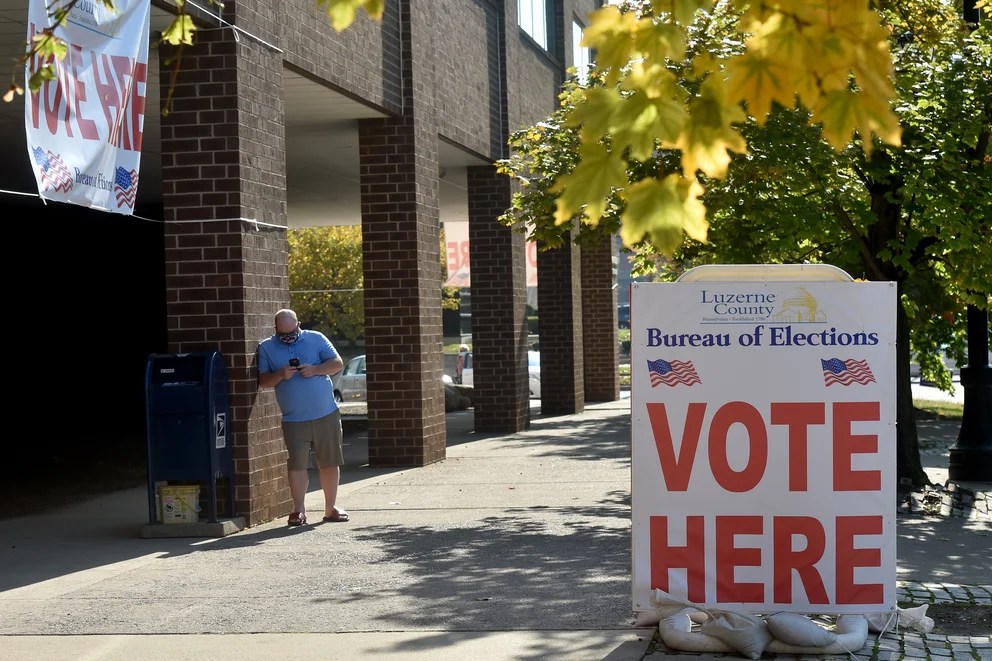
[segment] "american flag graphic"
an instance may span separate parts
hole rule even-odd
[[[45,185],[45,191],[51,189],[67,193],[73,188],[73,180],[71,172],[66,166],[59,155],[49,150],[47,151],[40,147],[35,147],[32,151],[35,160],[41,171],[41,178]]]
[[[854,383],[865,385],[876,381],[866,360],[861,360],[832,358],[828,360],[821,360],[824,381],[826,386],[837,384],[848,386]]]
[[[674,360],[670,362],[662,359],[652,361],[648,360],[648,372],[652,387],[656,387],[662,384],[673,387],[680,383],[689,386],[702,382],[691,361],[684,361]]]
[[[118,208],[125,204],[129,208],[133,208],[138,182],[138,175],[137,171],[133,169],[128,171],[122,167],[118,166],[115,171],[114,188]]]

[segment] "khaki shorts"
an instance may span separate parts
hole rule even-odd
[[[343,436],[340,411],[336,411],[318,420],[302,422],[289,422],[283,421],[282,426],[285,444],[288,452],[288,470],[308,470],[311,447],[314,453],[319,468],[344,465],[342,441]]]

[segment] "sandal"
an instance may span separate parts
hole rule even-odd
[[[323,519],[324,522],[346,522],[350,520],[350,515],[346,512],[342,510],[335,509],[335,513],[329,516],[324,516]]]
[[[305,525],[307,521],[305,513],[303,512],[294,511],[289,515],[288,522],[288,526],[300,526]]]

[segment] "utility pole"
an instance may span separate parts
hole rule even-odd
[[[968,364],[960,370],[961,385],[964,391],[964,403],[962,423],[956,443],[949,450],[949,480],[973,482],[992,482],[992,367],[989,363],[989,320],[988,313],[974,306],[967,306],[967,334]]]
[[[976,8],[976,0],[963,0],[963,17],[966,22],[977,26],[982,17],[982,11]]]
[[[973,482],[992,482],[992,368],[989,364],[989,339],[990,331],[988,311],[969,305],[967,309],[968,364],[960,370],[961,385],[964,391],[964,405],[962,423],[956,443],[950,449],[948,476],[950,480]],[[976,8],[976,0],[963,0],[963,19],[975,28],[983,17],[981,11]]]

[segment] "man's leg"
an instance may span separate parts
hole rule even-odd
[[[324,494],[325,506],[325,516],[332,517],[336,516],[338,512],[335,507],[336,499],[340,477],[340,466],[329,466],[319,470],[320,483]]]
[[[293,502],[293,512],[305,512],[305,497],[309,483],[309,476],[307,470],[288,470],[288,477],[289,485]]]
[[[315,422],[314,447],[318,465],[320,481],[325,501],[324,521],[346,521],[350,518],[346,512],[336,506],[336,500],[340,479],[340,466],[344,464],[343,453],[343,435],[339,410]]]
[[[309,483],[308,469],[312,432],[309,423],[289,422],[284,421],[282,426],[284,439],[288,454],[287,461],[288,480],[293,506],[288,525],[298,525],[306,521],[305,512],[305,498]],[[293,515],[299,513],[299,517]]]

